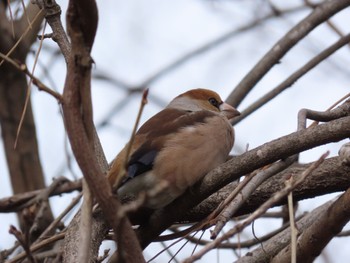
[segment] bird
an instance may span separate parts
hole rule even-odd
[[[177,96],[162,110],[146,121],[137,131],[131,146],[129,157],[127,153],[128,143],[112,162],[108,175],[108,180],[120,198],[136,199],[142,193],[151,193],[142,206],[152,209],[158,209],[166,206],[180,196],[213,169],[227,160],[234,143],[234,130],[229,120],[239,115],[239,111],[223,101],[215,91],[204,89],[192,89]]]

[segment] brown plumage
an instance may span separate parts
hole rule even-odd
[[[166,108],[145,122],[136,134],[127,165],[127,174],[126,178],[120,178],[122,167],[125,162],[127,146],[119,153],[113,162],[108,177],[114,188],[119,187],[118,195],[123,196],[127,195],[132,197],[136,196],[142,191],[149,191],[163,182],[166,186],[154,196],[148,199],[145,206],[152,208],[159,208],[168,204],[182,194],[186,189],[194,184],[211,170],[226,160],[234,142],[234,131],[228,120],[239,115],[238,111],[222,101],[218,94],[212,91],[204,89],[196,89],[183,93],[172,100]]]

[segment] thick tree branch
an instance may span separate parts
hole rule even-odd
[[[120,204],[112,195],[111,187],[106,179],[99,163],[96,157],[94,125],[92,119],[91,92],[90,88],[91,74],[91,65],[92,61],[90,54],[97,26],[97,9],[95,1],[70,1],[67,13],[67,29],[71,39],[72,47],[72,53],[68,61],[68,69],[63,96],[64,98],[63,110],[67,132],[76,159],[92,192],[96,198],[108,222],[117,234],[118,233],[117,237],[123,237],[123,239],[118,239],[118,246],[123,253],[120,258],[128,262],[141,262],[144,260],[134,232],[127,218],[120,218],[117,212]],[[65,262],[71,262],[75,260],[76,251],[70,251],[74,253],[69,255],[66,253],[64,258]],[[91,256],[89,260],[94,260]]]

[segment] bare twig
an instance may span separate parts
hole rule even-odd
[[[253,103],[241,112],[241,115],[233,119],[232,123],[233,125],[239,122],[245,118],[265,104],[280,94],[285,90],[290,87],[300,78],[307,73],[313,68],[323,61],[335,52],[345,45],[350,42],[350,33],[340,39],[335,43],[329,47],[313,58],[304,65],[276,87],[267,93],[262,97]]]
[[[298,113],[298,128],[299,130],[307,128],[306,127],[306,123],[307,119],[310,119],[319,122],[326,122],[340,118],[346,116],[348,116],[350,112],[350,100],[348,100],[338,107],[330,111],[315,111],[308,109],[301,109]],[[309,128],[313,126],[317,123],[313,123]]]
[[[46,238],[49,233],[53,231],[53,230],[70,211],[77,205],[80,200],[82,196],[81,192],[77,197],[75,197],[69,205],[62,211],[60,215],[57,216],[55,220],[51,223],[33,244],[33,245],[37,244],[41,241]]]
[[[31,73],[29,71],[26,65],[24,64],[20,64],[15,61],[7,56],[1,53],[0,52],[0,56],[3,60],[8,62],[20,71],[21,71],[31,78],[32,79],[34,84],[38,87],[39,90],[44,91],[49,94],[51,95],[58,100],[58,102],[62,103],[63,99],[61,95],[61,94],[58,93],[49,88],[44,84],[37,78]]]
[[[289,218],[291,233],[291,263],[296,263],[297,246],[296,242],[297,240],[297,236],[298,232],[295,224],[295,220],[294,215],[295,215],[293,207],[294,207],[293,202],[292,192],[291,191],[288,195],[288,204]],[[291,187],[293,183],[292,184],[293,177],[290,177],[285,183],[286,187]]]
[[[287,228],[263,243],[263,248],[262,246],[258,247],[252,251],[251,251],[246,255],[238,259],[235,263],[241,263],[264,262],[271,262],[271,258],[273,258],[277,253],[290,244],[290,228]],[[319,216],[326,211],[332,205],[332,201],[329,201],[310,212],[305,214],[301,219],[297,221],[297,228],[302,232],[309,227],[314,224],[316,220],[318,220]],[[289,256],[286,262],[291,261]]]
[[[19,243],[20,243],[24,250],[26,255],[28,258],[30,262],[35,263],[37,262],[33,256],[29,248],[29,246],[28,242],[25,238],[23,234],[18,230],[17,229],[15,226],[11,225],[9,231],[10,234],[14,235]]]
[[[7,3],[9,11],[11,23],[12,36],[15,40],[15,32],[14,23],[14,19],[11,6],[10,1],[11,0],[7,0]]]
[[[44,19],[45,12],[39,8],[34,4],[30,1],[27,1],[27,4],[25,8],[23,7],[24,12],[18,14],[22,16],[15,22],[17,38],[18,38],[18,35],[22,35],[28,28],[30,30],[28,34],[27,33],[21,42],[21,48],[16,51],[23,52],[23,54],[27,54],[29,51],[33,43],[37,40],[36,35],[42,27],[42,23]],[[34,18],[40,13],[38,20]]]
[[[31,28],[29,29],[32,29],[31,24],[29,17],[27,13],[26,7],[23,0],[21,0],[22,7],[23,11],[23,15],[26,19],[29,27]]]
[[[16,250],[20,245],[18,241],[16,241],[14,245],[10,248],[5,250],[0,251],[0,261],[2,262],[6,260],[4,259],[7,259],[10,255],[16,251]]]
[[[61,13],[61,9],[59,5],[57,4],[55,0],[42,0],[44,1],[35,0],[35,3],[41,8],[46,11],[46,15],[45,17],[47,21],[51,27],[53,31],[53,34],[52,39],[57,42],[58,45],[66,61],[67,63],[71,55],[71,45],[69,41],[66,33],[62,25],[62,23],[60,17]]]
[[[336,33],[341,37],[343,36],[343,35],[340,29],[330,20],[330,19],[326,21],[327,25]],[[304,0],[304,1],[309,7],[313,8],[316,6],[309,0]],[[347,44],[350,46],[350,43]]]
[[[218,248],[227,249],[228,249],[249,248],[267,240],[279,233],[283,230],[287,228],[289,226],[289,222],[284,224],[279,228],[273,231],[272,231],[265,235],[258,238],[257,240],[256,238],[244,241],[241,241],[237,243],[226,242],[218,244]],[[213,241],[198,239],[187,235],[186,239],[187,239],[193,243],[204,246],[208,244]]]
[[[281,199],[285,197],[296,187],[303,182],[305,178],[313,172],[325,159],[328,156],[329,152],[327,152],[320,157],[318,161],[315,162],[296,179],[292,184],[285,187],[285,188],[278,192],[263,204],[253,213],[245,220],[241,223],[237,225],[226,233],[212,242],[205,246],[198,252],[185,260],[184,262],[189,263],[199,259],[205,254],[212,249],[217,247],[221,243],[231,237],[235,234],[239,232],[257,218],[268,210],[275,203]]]
[[[127,173],[127,163],[128,163],[131,150],[134,140],[137,129],[141,118],[142,114],[144,108],[147,103],[148,89],[145,89],[143,93],[139,109],[138,113],[131,135],[131,137],[127,146],[125,159],[124,162],[122,169],[123,169],[121,177],[117,178],[119,179],[123,178]],[[115,185],[119,185],[118,183]]]
[[[333,237],[337,235],[348,222],[350,218],[350,189],[349,189],[340,196],[337,200],[333,202],[331,206],[318,217],[311,226],[304,230],[298,239],[298,246],[297,262],[304,262],[309,263],[314,262],[315,258],[320,254],[323,249]],[[290,257],[290,249],[288,245],[276,255],[271,262],[275,263],[288,261]]]
[[[26,97],[24,106],[18,127],[17,129],[15,143],[14,142],[14,147],[16,150],[19,135],[22,127],[26,111],[27,111],[28,104],[30,103],[31,88],[33,80],[33,78],[30,78],[27,89]],[[41,40],[37,51],[35,56],[34,63],[31,74],[34,75],[35,68],[37,63],[38,57],[40,53],[42,46],[43,40]],[[45,22],[43,30],[42,35],[44,35],[46,27],[46,23]],[[22,3],[24,6],[23,2],[22,0]]]
[[[272,165],[266,169],[260,171],[253,177],[251,181],[247,183],[247,186],[242,189],[240,194],[234,198],[230,204],[221,212],[217,219],[217,223],[214,229],[211,233],[211,239],[215,239],[224,226],[234,214],[244,203],[247,199],[257,187],[261,185],[265,180],[290,166],[296,159],[295,157],[290,157],[283,161],[280,161]]]
[[[274,45],[264,56],[250,71],[235,88],[228,98],[227,102],[237,108],[244,98],[272,67],[279,62],[282,57],[303,38],[317,26],[325,21],[338,12],[350,5],[350,0],[336,0],[330,2],[326,1],[316,7],[313,12],[295,26]]]
[[[345,230],[347,231],[343,231],[336,235],[336,237],[349,237],[350,235],[350,230]]]
[[[171,62],[163,68],[153,75],[143,81],[140,87],[148,87],[152,83],[153,83],[168,73],[172,71],[191,59],[206,52],[218,47],[222,44],[241,33],[260,25],[264,22],[272,18],[277,16],[277,12],[274,11],[264,16],[259,18],[258,18],[253,21],[246,24],[238,28],[233,29],[219,37],[187,53],[182,56]],[[299,11],[305,7],[303,5],[299,7],[291,8],[292,9],[279,10],[278,15],[285,14],[297,11]]]
[[[29,201],[35,198],[42,192],[48,190],[45,188],[43,189],[37,190],[19,194],[10,197],[4,198],[0,200],[0,212],[2,213],[15,212],[20,210],[27,206],[31,205],[35,201]],[[61,195],[63,193],[68,193],[77,190],[81,190],[81,180],[74,181],[70,181],[67,179],[63,179],[60,183],[53,191],[49,193],[49,196]]]
[[[175,245],[184,239],[182,238],[181,238],[177,240],[172,243],[168,246],[164,247],[161,251],[156,254],[150,259],[146,262],[149,263],[151,262],[155,259],[165,251],[169,249],[171,247]]]
[[[43,201],[47,200],[50,195],[62,182],[66,180],[64,177],[60,177],[53,181],[53,183],[46,188],[39,192],[36,196],[19,207],[18,209],[22,209],[29,206],[33,204],[39,204]]]
[[[65,232],[62,232],[43,240],[34,245],[33,244],[30,248],[30,253],[33,253],[38,250],[46,246],[64,238],[65,236]],[[26,257],[26,253],[24,252],[23,252],[19,254],[7,261],[6,263],[15,263],[20,260],[24,259]]]
[[[9,58],[9,57],[14,51],[21,42],[26,35],[31,29],[31,28],[30,24],[26,29],[21,36],[13,46],[7,53],[5,56],[5,57]],[[43,10],[40,10],[36,15],[32,21],[31,24],[35,23],[37,19],[39,19],[42,14]],[[3,56],[1,56],[2,60],[0,62],[0,68],[3,63],[4,63],[5,59]]]

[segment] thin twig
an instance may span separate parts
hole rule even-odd
[[[50,237],[46,237],[47,234],[52,231],[52,230],[62,219],[79,201],[82,195],[83,194],[79,194],[76,198],[74,198],[70,205],[67,207],[65,209],[48,227],[40,236],[30,247],[30,249],[31,253],[32,253],[58,240],[60,240],[64,238],[65,234],[65,231]],[[26,254],[27,253],[23,252],[17,255],[9,261],[6,263],[13,263],[24,258]]]
[[[36,20],[40,17],[43,11],[44,10],[40,10],[36,15],[33,20],[32,20],[30,24],[26,29],[21,36],[12,47],[7,53],[5,56],[5,57],[9,58],[9,57],[17,47],[22,40],[31,29],[31,27]],[[4,59],[0,61],[0,68],[6,59],[2,56],[0,56]]]
[[[233,125],[239,122],[257,110],[262,106],[280,94],[285,90],[290,87],[300,78],[307,73],[313,68],[333,54],[342,47],[347,44],[350,40],[350,33],[340,39],[329,47],[324,50],[301,67],[276,87],[254,102],[248,107],[242,111],[241,110],[241,115],[236,118],[234,118],[232,123]]]
[[[53,236],[43,240],[36,244],[31,246],[30,249],[30,253],[32,253],[48,245],[64,238],[65,236],[65,232],[61,232]],[[23,252],[19,254],[7,261],[6,263],[15,263],[20,260],[24,259],[26,257],[26,253],[24,252]]]
[[[28,258],[30,262],[35,263],[37,262],[33,256],[30,249],[29,248],[28,242],[26,241],[24,236],[23,233],[18,230],[17,229],[15,226],[11,225],[9,231],[10,234],[14,235],[19,243],[20,243],[24,250],[25,254]]]
[[[56,92],[49,88],[44,84],[37,78],[31,73],[29,71],[26,65],[17,63],[16,61],[7,56],[2,53],[0,53],[0,58],[2,58],[4,62],[5,61],[6,61],[12,65],[20,71],[21,71],[31,78],[33,79],[33,83],[37,86],[39,90],[44,91],[49,94],[53,96],[59,103],[63,103],[63,99],[62,95]]]
[[[15,241],[15,243],[11,248],[0,251],[0,260],[2,262],[1,260],[4,260],[8,258],[13,253],[17,250],[20,245],[18,241]]]
[[[123,165],[126,170],[127,164],[135,136],[137,130],[142,114],[144,107],[147,103],[147,101],[148,89],[145,89],[143,93],[139,109],[137,117],[135,122],[129,142],[126,152],[126,156],[124,165]]]
[[[289,194],[292,190],[303,182],[305,178],[313,172],[325,159],[329,154],[329,152],[326,152],[315,162],[309,167],[289,186],[287,186],[280,191],[276,193],[270,198],[265,202],[254,212],[245,220],[241,223],[237,225],[232,229],[204,247],[198,252],[190,257],[189,257],[183,262],[188,263],[193,262],[201,258],[201,257],[212,249],[217,247],[218,245],[242,230],[253,221],[268,210],[271,207],[280,200]]]
[[[27,13],[26,7],[23,0],[21,0],[21,2],[23,10],[24,16],[26,17],[28,24],[28,25],[30,28],[31,30],[32,28],[32,27],[29,17]]]
[[[61,14],[61,9],[59,5],[57,4],[55,0],[49,0],[51,1],[46,0],[42,1],[34,0],[35,4],[36,4],[43,10],[45,10],[46,14],[45,18],[49,24],[52,29],[53,35],[52,39],[57,43],[66,62],[67,64],[71,56],[71,43],[70,43],[67,35],[65,30],[64,30],[60,16]]]
[[[11,27],[12,35],[13,39],[15,39],[15,34],[14,23],[14,19],[12,11],[11,6],[10,0],[7,0],[7,3],[9,11],[11,23]],[[1,63],[0,65],[1,67]]]
[[[338,28],[329,18],[326,22],[329,27],[336,33],[341,37],[343,36],[343,34],[339,28]],[[304,0],[304,3],[310,7],[313,8],[315,8],[315,4],[314,4],[309,0]],[[350,43],[347,44],[350,46]]]
[[[42,192],[47,191],[47,187],[42,189],[36,190],[28,192],[17,194],[10,197],[5,197],[7,198],[0,199],[0,212],[3,213],[16,212],[24,208],[24,204],[28,206],[34,203],[29,201],[34,198]],[[54,191],[49,193],[49,196],[61,195],[63,193],[69,193],[76,190],[81,190],[81,179],[73,182],[66,179],[61,181],[61,183]]]
[[[297,236],[298,232],[296,228],[295,220],[294,215],[294,209],[292,192],[291,191],[288,195],[288,204],[289,218],[291,233],[291,263],[296,263],[297,247]],[[292,183],[293,177],[290,177],[285,183],[286,187],[291,187],[292,185]]]
[[[158,80],[165,75],[182,65],[186,62],[195,57],[211,50],[215,48],[229,40],[240,33],[246,32],[247,30],[251,29],[260,25],[266,21],[277,16],[275,11],[268,14],[263,17],[258,18],[238,28],[231,30],[217,38],[208,42],[201,46],[187,53],[166,65],[166,66],[150,77],[143,81],[140,87],[148,87],[152,83]],[[291,8],[292,9],[279,10],[278,15],[299,11],[306,7],[302,6]]]
[[[341,0],[335,1],[327,1],[323,2],[314,9],[313,12],[301,21],[279,40],[248,73],[240,82],[229,96],[227,100],[228,103],[236,108],[243,100],[247,95],[272,67],[278,63],[285,54],[316,27],[328,19],[333,15],[349,6],[350,2],[349,0]]]
[[[267,240],[274,236],[285,229],[289,226],[289,222],[284,224],[279,228],[270,232],[263,236],[259,237],[259,239],[254,238],[249,240],[237,242],[236,243],[226,242],[218,244],[218,248],[227,249],[228,249],[249,248]],[[185,237],[193,243],[204,246],[212,242],[213,241],[199,239],[189,236]],[[173,229],[169,229],[172,230],[173,232]]]
[[[184,239],[185,238],[181,238],[177,240],[172,243],[168,246],[163,249],[159,252],[146,262],[146,263],[150,263],[151,262],[155,259],[165,251],[169,249],[170,248]]]
[[[294,155],[284,160],[273,164],[267,168],[263,169],[256,174],[247,184],[241,191],[240,195],[236,196],[232,201],[220,214],[217,219],[217,223],[214,229],[211,233],[211,238],[214,240],[225,225],[234,214],[244,203],[251,194],[265,181],[272,176],[285,169],[295,162],[296,159]]]
[[[51,222],[51,223],[39,237],[33,244],[33,245],[37,244],[46,238],[47,238],[47,236],[68,213],[77,205],[80,200],[82,196],[82,193],[79,193],[71,202],[61,213],[61,214],[57,216],[55,220]]]
[[[350,97],[350,93],[348,93],[342,97],[335,102],[328,108],[327,108],[325,112],[328,112],[334,108],[339,104],[346,99],[348,99]],[[308,126],[311,127],[315,125],[318,125],[319,123],[319,121],[314,121],[313,123]]]
[[[336,237],[349,237],[350,235],[350,230],[345,230],[347,231],[343,231],[336,235]]]
[[[19,124],[17,129],[15,142],[14,143],[14,149],[16,149],[18,141],[19,136],[26,112],[27,112],[27,108],[30,102],[31,88],[33,80],[33,78],[30,78],[29,81],[28,85],[27,90],[24,107],[22,111],[22,112]],[[34,77],[34,73],[38,59],[38,57],[42,48],[43,41],[43,37],[42,39],[39,43],[39,47],[36,53],[34,61],[33,68],[31,73]],[[43,30],[42,32],[42,36],[44,35],[47,23],[45,21]],[[21,1],[23,5],[23,0]]]

